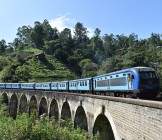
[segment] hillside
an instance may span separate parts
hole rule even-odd
[[[47,20],[44,20],[42,23],[38,21],[35,22],[33,27],[27,26],[26,25],[19,27],[17,32],[16,37],[13,42],[7,45],[4,40],[0,40],[0,82],[30,82],[53,81],[67,80],[72,79],[90,77],[114,71],[132,67],[141,66],[146,66],[155,68],[156,71],[160,78],[162,84],[162,40],[160,34],[152,33],[150,37],[146,39],[139,39],[137,35],[133,33],[128,36],[122,35],[105,34],[104,37],[100,35],[101,31],[97,28],[95,29],[93,38],[88,37],[88,30],[84,27],[82,23],[78,22],[75,24],[73,35],[71,30],[67,28],[60,32],[58,32],[57,28],[52,28]]]
[[[0,58],[3,64],[3,68],[1,68],[0,74],[0,78],[1,82],[37,82],[56,81],[67,80],[76,78],[76,75],[69,69],[63,64],[57,60],[57,59],[50,55],[47,55],[41,52],[40,54],[36,54],[36,52],[28,51],[23,51],[21,52],[12,54],[6,57],[7,56],[1,56]]]

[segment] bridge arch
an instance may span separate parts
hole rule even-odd
[[[61,119],[65,120],[69,119],[73,119],[71,117],[71,111],[69,103],[68,103],[66,100],[63,104],[61,111]]]
[[[6,93],[3,93],[2,95],[3,99],[2,102],[6,104],[8,107],[9,101],[9,99]]]
[[[20,102],[19,109],[20,113],[24,113],[23,112],[27,113],[28,111],[28,109],[27,98],[25,94],[23,94],[20,98]]]
[[[37,100],[36,96],[33,95],[30,99],[29,108],[29,114],[33,113],[31,112],[35,110],[37,111],[38,110],[37,107]]]
[[[12,95],[10,101],[9,113],[11,116],[12,117],[15,119],[16,119],[17,112],[18,104],[18,99],[15,93],[13,94]]]
[[[100,133],[101,137],[101,139],[106,140],[118,140],[119,138],[118,134],[117,133],[115,125],[110,113],[104,108],[103,110],[103,107],[100,107],[96,112],[94,116],[94,119],[92,124],[93,126],[92,125],[93,131],[93,135],[94,135],[98,132]]]
[[[43,114],[46,114],[47,116],[48,110],[47,101],[45,97],[42,97],[41,101],[40,99],[39,108],[39,116]]]
[[[85,130],[88,131],[88,125],[87,118],[84,108],[82,106],[78,106],[78,107],[75,114],[74,121],[74,127],[77,128],[75,127],[80,127],[80,128]]]
[[[57,101],[54,99],[53,99],[50,104],[49,113],[49,117],[55,116],[54,117],[57,122],[59,118],[59,110]]]

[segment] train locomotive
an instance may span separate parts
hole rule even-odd
[[[130,68],[123,70],[121,70],[105,74],[93,77],[86,78],[73,80],[65,81],[53,82],[31,83],[0,83],[0,88],[12,89],[43,90],[47,90],[63,92],[83,93],[84,94],[93,94],[110,96],[121,97],[142,98],[150,98],[152,99],[156,97],[159,91],[160,85],[159,79],[154,69],[149,67],[132,67],[134,68]]]

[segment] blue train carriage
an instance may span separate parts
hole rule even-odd
[[[21,89],[29,89],[34,90],[35,88],[35,83],[21,83]]]
[[[86,93],[91,93],[92,95],[93,91],[93,80],[92,82],[93,78],[83,78],[85,79],[70,80],[69,83],[69,91],[71,92]]]
[[[126,70],[122,70],[120,71],[109,73],[102,75],[94,77],[93,83],[94,87],[94,94],[106,95],[117,96],[126,96],[124,95],[128,92],[128,88],[130,92],[131,89],[132,91],[132,87],[128,86],[128,75],[126,74],[130,73],[130,72]]]
[[[146,97],[150,97],[152,98],[156,96],[159,85],[159,81],[154,69],[147,67],[136,67],[128,69],[127,69],[114,72],[94,77],[94,90],[95,94],[113,95],[119,97],[117,96],[132,97],[137,97],[141,98]],[[144,76],[145,74],[149,77],[142,78],[143,74]],[[151,86],[148,86],[148,85],[151,81]]]
[[[6,83],[6,88],[8,89],[12,89],[12,83]]]
[[[21,84],[19,83],[12,83],[11,85],[12,89],[20,89],[21,88]]]
[[[4,83],[0,83],[0,89],[5,89],[6,88],[6,84]]]
[[[57,91],[63,92],[64,91],[69,91],[69,81],[59,81],[61,82],[56,82],[58,83],[57,86]]]
[[[58,82],[51,82],[51,90],[57,91],[58,89]]]
[[[42,90],[51,90],[51,82],[43,82],[42,84],[41,82]]]
[[[35,83],[35,90],[42,90],[42,83]]]

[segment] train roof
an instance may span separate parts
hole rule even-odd
[[[149,67],[131,67],[133,68],[123,69],[125,70],[120,70],[113,72],[108,73],[101,75],[96,76],[93,78],[97,78],[102,76],[106,76],[114,74],[120,74],[121,73],[135,71],[133,72],[144,71],[155,71],[153,68]]]
[[[19,83],[22,84],[36,84],[34,83]]]
[[[89,78],[85,78],[72,80],[69,80],[69,82],[74,81],[78,81],[87,80],[91,79],[91,77]]]

